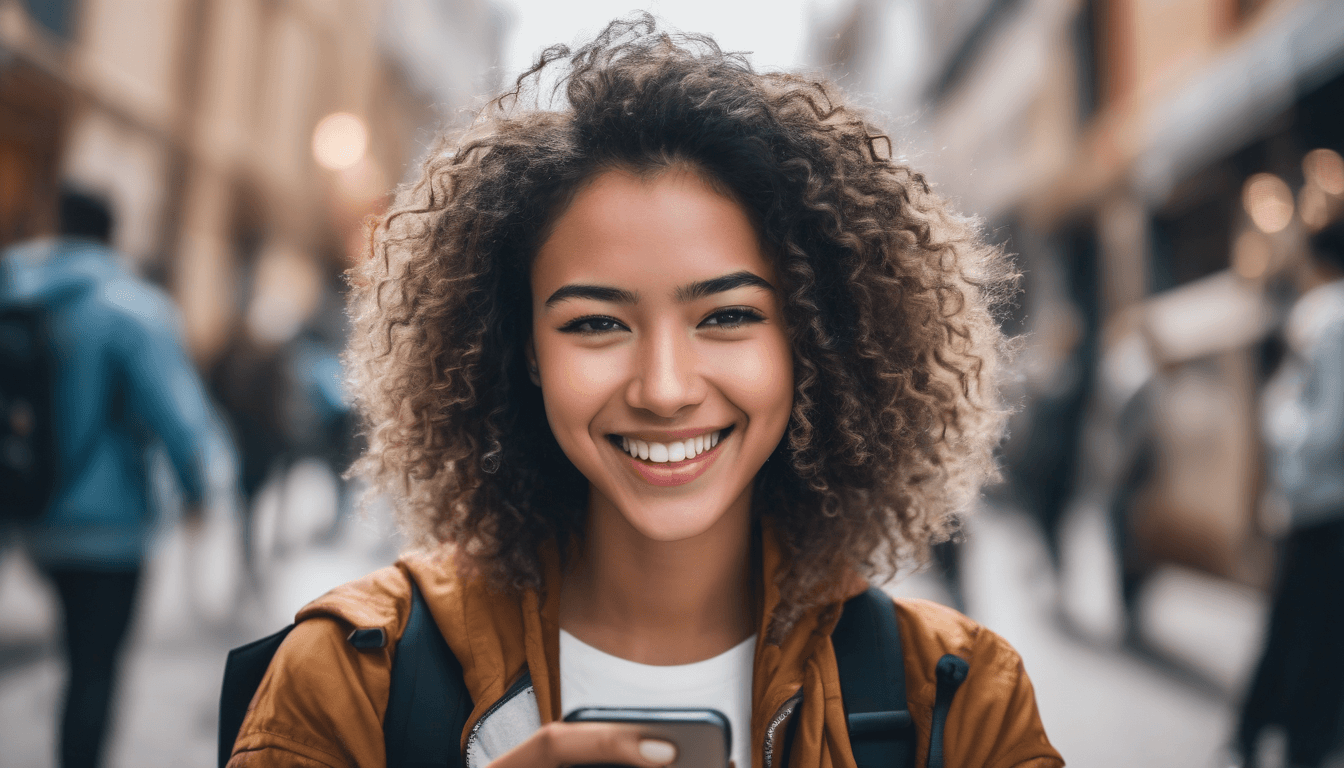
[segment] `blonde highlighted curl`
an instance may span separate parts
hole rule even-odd
[[[404,525],[422,543],[451,542],[461,564],[506,589],[540,588],[539,546],[558,541],[563,549],[582,538],[588,483],[563,454],[547,425],[540,392],[529,380],[523,352],[531,327],[530,265],[537,248],[578,187],[606,169],[621,168],[648,175],[679,163],[695,169],[748,210],[776,266],[795,363],[795,402],[785,438],[757,476],[753,513],[772,522],[788,563],[778,582],[782,598],[769,633],[776,640],[850,568],[870,576],[889,575],[905,562],[922,561],[995,471],[992,455],[1005,422],[994,379],[1005,344],[992,310],[1015,288],[1016,276],[1003,252],[986,244],[975,221],[957,215],[920,174],[890,158],[890,141],[825,82],[796,75],[755,72],[741,56],[723,52],[707,37],[662,33],[648,15],[616,22],[578,51],[553,46],[459,138],[438,140],[421,171],[372,230],[370,257],[351,271],[353,331],[346,357],[369,448],[352,470],[392,499]],[[541,107],[548,94],[559,107]]]

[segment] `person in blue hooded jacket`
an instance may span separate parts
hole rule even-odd
[[[106,733],[117,663],[129,625],[154,520],[149,491],[148,450],[156,438],[162,444],[179,480],[189,517],[195,517],[211,490],[227,483],[233,456],[198,376],[184,352],[176,308],[162,291],[130,272],[110,244],[112,214],[101,198],[66,190],[60,200],[60,235],[16,244],[0,257],[0,307],[37,304],[45,310],[51,377],[51,411],[57,483],[49,504],[22,533],[31,557],[55,585],[63,610],[65,647],[70,666],[60,727],[61,766],[97,766]]]
[[[1235,746],[1249,768],[1257,766],[1260,733],[1272,724],[1282,726],[1286,739],[1287,764],[1298,768],[1337,765],[1344,754],[1344,655],[1340,651],[1340,638],[1344,631],[1344,220],[1338,220],[1311,237],[1310,257],[1298,265],[1291,276],[1300,292],[1285,321],[1286,359],[1266,386],[1262,401],[1262,422],[1271,487],[1286,505],[1288,529],[1281,541],[1271,610],[1261,657],[1241,706]]]

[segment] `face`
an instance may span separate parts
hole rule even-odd
[[[590,515],[616,513],[648,539],[677,542],[706,532],[727,515],[749,515],[752,480],[782,438],[793,403],[792,355],[783,324],[775,272],[760,247],[754,228],[741,206],[711,189],[692,171],[675,167],[649,179],[614,169],[596,178],[577,194],[537,254],[531,274],[534,321],[529,356],[536,365],[549,425],[565,453],[590,482]]]

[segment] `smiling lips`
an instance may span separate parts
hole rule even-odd
[[[718,452],[713,450],[732,429],[731,427],[709,432],[682,440],[658,442],[613,435],[612,444],[628,454],[634,469],[645,481],[658,486],[673,486],[691,482],[704,473],[718,456]]]

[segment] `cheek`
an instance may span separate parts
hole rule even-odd
[[[781,337],[771,337],[766,343],[738,350],[721,361],[721,378],[729,395],[758,427],[766,427],[782,431],[791,413],[794,388],[791,351],[786,340]]]
[[[568,437],[587,431],[589,424],[622,381],[622,364],[619,355],[571,348],[558,347],[554,349],[538,350],[542,368],[543,396],[549,421],[563,447],[569,450]]]

